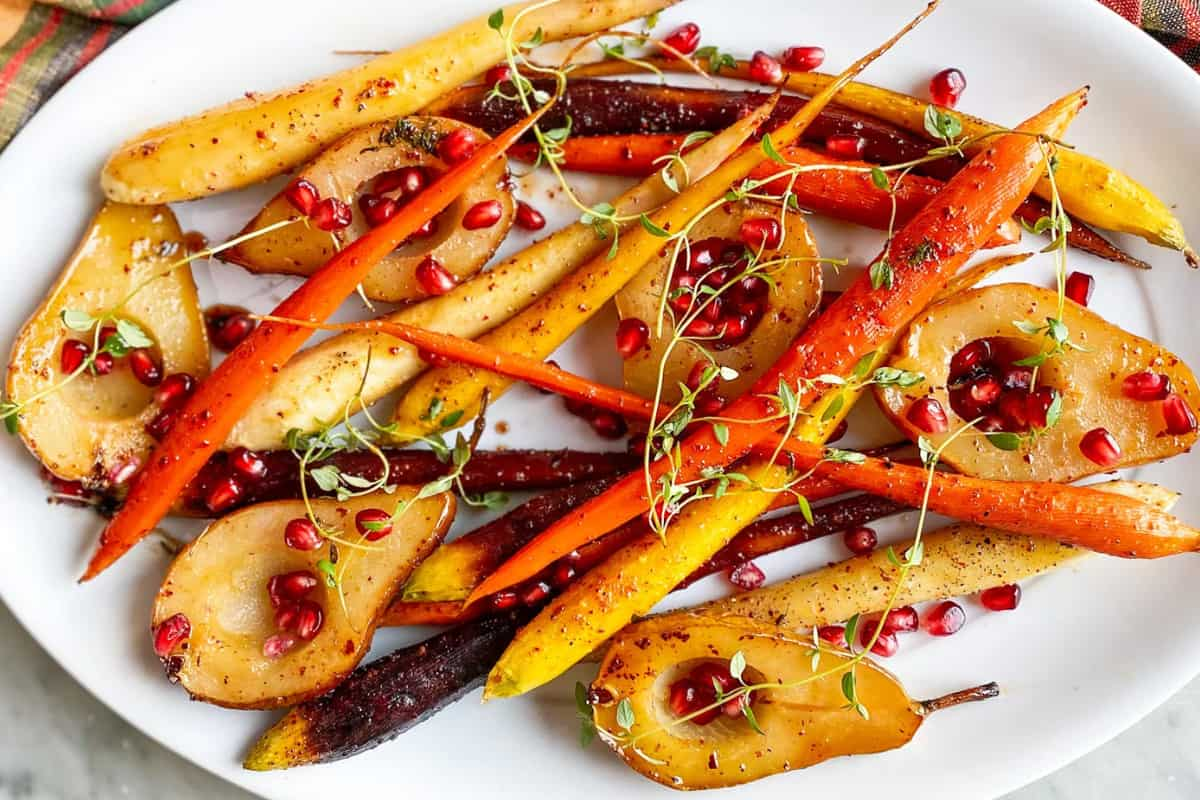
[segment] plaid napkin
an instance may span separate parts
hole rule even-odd
[[[132,26],[169,4],[173,0],[0,0],[0,151],[43,102],[71,76]],[[1200,70],[1200,0],[1098,0],[1145,31],[1196,69]]]

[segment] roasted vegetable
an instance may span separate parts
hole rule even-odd
[[[306,162],[328,144],[360,126],[408,115],[502,60],[505,53],[504,38],[489,26],[490,12],[439,35],[327,77],[262,96],[255,95],[146,131],[120,146],[108,160],[101,175],[101,186],[112,200],[144,204],[186,200],[251,185]],[[523,43],[539,31],[542,40],[551,41],[597,32],[670,6],[674,0],[565,0],[552,4],[529,2],[510,5],[503,10],[504,33]],[[519,12],[527,8],[515,30],[511,27]]]
[[[157,364],[158,378],[182,372],[201,379],[209,370],[209,350],[203,317],[189,267],[166,269],[186,255],[184,237],[172,212],[167,207],[135,207],[107,202],[101,207],[54,286],[21,331],[13,345],[7,373],[6,401],[26,406],[5,424],[13,424],[32,454],[57,477],[101,489],[125,476],[148,456],[154,441],[145,428],[160,412],[153,388],[133,374],[130,357],[106,357],[111,373],[83,366],[85,356],[97,351],[107,337],[90,324],[85,332],[67,328],[64,312],[95,316],[115,314],[116,319],[98,323],[100,331],[122,320],[136,324],[154,343],[140,352]],[[74,349],[82,371],[75,374],[67,349]]]
[[[289,522],[306,516],[305,504],[299,500],[267,503],[238,511],[213,524],[174,560],[159,591],[152,616],[157,649],[171,679],[179,682],[193,698],[233,708],[277,708],[318,696],[339,683],[367,653],[379,617],[412,569],[441,541],[454,516],[455,500],[448,493],[414,501],[395,522],[393,532],[370,542],[356,531],[355,516],[364,509],[386,509],[389,513],[418,494],[416,487],[404,487],[391,494],[381,492],[346,500],[312,500],[313,513],[324,529],[339,532],[339,563],[322,570],[321,559],[329,560],[326,547],[305,551],[285,545],[284,532]],[[164,644],[162,632],[183,618],[188,635]],[[322,577],[335,574],[336,585]],[[285,623],[285,612],[295,618]]]
[[[354,209],[353,221],[346,228],[330,232],[309,225],[293,225],[247,240],[221,257],[257,273],[311,274],[343,247],[372,227],[362,208],[364,202],[404,204],[411,196],[392,176],[403,168],[424,181],[449,169],[438,153],[438,143],[454,130],[476,130],[451,120],[429,117],[378,123],[347,134],[297,174],[296,179],[311,182],[322,198],[337,197]],[[397,303],[428,297],[414,273],[425,257],[432,257],[460,282],[472,276],[491,258],[513,223],[514,208],[505,161],[496,161],[437,218],[437,230],[406,243],[385,258],[363,279],[362,288],[368,298]],[[281,192],[244,227],[243,234],[262,229],[298,214]],[[465,214],[479,203],[498,202],[496,220],[488,226],[469,229],[462,222]],[[476,131],[480,142],[488,137]]]
[[[865,658],[852,665],[850,653],[831,649],[816,650],[811,639],[793,638],[775,627],[746,620],[720,621],[695,615],[680,614],[648,620],[628,627],[614,639],[591,686],[593,721],[602,738],[635,772],[671,788],[685,790],[735,786],[837,757],[882,752],[907,744],[930,712],[963,702],[997,696],[994,683],[925,703],[912,701],[896,679]],[[735,695],[709,721],[707,714],[679,714],[682,682],[699,673],[722,686],[725,693]],[[863,711],[847,703],[843,680],[853,666],[855,697]],[[702,697],[708,686],[695,691]]]
[[[586,452],[570,450],[477,450],[463,467],[459,479],[463,490],[471,494],[554,489],[615,476],[635,467],[639,459],[625,452]],[[299,460],[291,450],[250,451],[250,457],[263,464],[263,473],[255,479],[242,481],[243,494],[223,511],[267,501],[299,498],[300,486]],[[452,467],[428,450],[384,448],[391,483],[421,485],[445,475]],[[176,507],[179,512],[190,515],[207,516],[214,514],[206,502],[211,490],[232,473],[231,453],[221,452],[214,455],[185,490]],[[342,474],[373,481],[382,477],[382,464],[376,455],[367,451],[346,451],[309,465],[312,470],[331,464]],[[310,496],[330,495],[309,477],[305,483]]]
[[[358,668],[328,694],[308,701],[291,710],[255,743],[242,765],[249,770],[264,771],[334,761],[352,756],[387,742],[481,685],[486,672],[515,632],[519,621],[516,615],[504,614],[469,622]]]
[[[936,448],[961,424],[982,416],[981,426],[993,435],[961,435],[944,449],[941,458],[965,474],[1004,480],[1072,481],[1087,474],[1159,460],[1190,449],[1198,438],[1195,430],[1171,432],[1163,414],[1163,398],[1172,393],[1193,410],[1200,404],[1200,389],[1190,368],[1165,348],[1123,330],[1069,299],[1063,308],[1062,322],[1078,350],[1068,347],[1041,363],[1034,379],[1031,368],[1012,363],[1050,349],[1054,342],[1043,335],[1022,333],[1013,322],[1045,326],[1047,318],[1058,318],[1058,297],[1054,291],[1026,284],[1008,283],[963,292],[931,308],[913,322],[888,364],[895,367],[919,371],[927,377],[920,386],[880,388],[876,395],[884,411],[913,441],[924,435]],[[1120,447],[1117,459],[1101,464],[1086,456],[1080,445],[1087,432],[1104,427]],[[911,411],[914,402],[935,400],[949,419],[948,431],[927,431],[918,426],[924,419]],[[1135,400],[1124,387],[1127,377],[1147,374],[1162,391]],[[1054,390],[1061,398],[1057,422],[1047,414]],[[993,395],[985,405],[974,400],[986,390]]]
[[[172,428],[155,450],[146,466],[135,476],[125,503],[101,534],[100,546],[87,567],[83,580],[90,580],[117,560],[160,522],[182,491],[233,430],[237,422],[267,386],[275,370],[297,352],[309,334],[308,328],[265,322],[248,335],[184,403]],[[276,315],[318,321],[331,315],[376,263],[447,206],[540,117],[538,111],[512,130],[481,146],[474,155],[437,180],[388,221],[350,244],[275,308]]]
[[[691,231],[692,245],[675,259],[673,251],[652,260],[615,296],[620,318],[640,321],[649,328],[648,343],[623,361],[624,384],[631,392],[654,399],[660,379],[663,387],[661,402],[675,403],[697,363],[709,363],[709,359],[687,342],[667,350],[677,330],[674,320],[683,319],[708,299],[698,292],[675,295],[685,277],[697,285],[718,270],[744,271],[746,246],[738,239],[742,224],[774,224],[782,231],[780,246],[766,256],[777,265],[765,270],[773,285],[762,277],[750,281],[752,288],[739,284],[709,303],[698,323],[711,327],[718,340],[702,342],[712,351],[713,366],[735,370],[737,378],[720,381],[719,392],[727,398],[742,394],[786,349],[817,307],[822,291],[822,269],[809,227],[798,214],[789,214],[781,221],[778,207],[752,202],[731,207],[727,212],[702,218]],[[659,335],[658,322],[664,292],[674,297],[675,313],[668,312]],[[712,257],[712,264],[691,266],[702,249]],[[715,307],[717,320],[713,321],[707,313]]]

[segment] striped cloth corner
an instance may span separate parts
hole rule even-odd
[[[0,0],[0,152],[30,117],[67,79],[131,27],[169,4],[173,0]],[[1136,25],[1196,69],[1200,70],[1200,0],[1098,0]]]

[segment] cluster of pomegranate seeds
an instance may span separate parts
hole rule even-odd
[[[1103,467],[1115,466],[1121,460],[1122,452],[1120,446],[1110,432],[1105,427],[1097,427],[1084,434],[1079,443],[1080,452],[1091,461]]]
[[[497,199],[490,199],[475,204],[466,211],[462,219],[462,226],[467,230],[477,230],[491,227],[499,221],[503,214],[503,206]]]
[[[279,632],[264,640],[263,655],[269,658],[277,658],[289,651],[297,644],[297,640],[310,641],[320,632],[324,621],[323,608],[307,597],[319,584],[318,578],[306,569],[272,576],[267,583],[267,594],[272,607],[276,610],[275,625]]]
[[[232,469],[244,477],[251,479],[259,479],[267,473],[267,465],[260,455],[244,447],[239,447],[230,452],[229,463]]]
[[[934,75],[930,81],[929,88],[930,97],[934,104],[948,108],[954,108],[957,104],[966,87],[965,77],[961,71],[955,68],[947,68]]]
[[[313,183],[305,179],[296,179],[283,190],[283,195],[290,205],[306,217],[311,214],[320,198],[319,192]]]
[[[784,75],[783,67],[777,59],[762,51],[756,51],[752,56],[749,66],[749,75],[752,80],[766,84],[774,85],[782,82]]]
[[[425,169],[419,166],[408,166],[380,174],[375,178],[374,185],[375,194],[381,194],[397,193],[399,198],[410,199],[425,189],[429,182],[429,176]]]
[[[851,529],[846,531],[843,536],[846,547],[853,553],[857,555],[863,555],[874,551],[878,544],[877,535],[871,528],[863,526]]]
[[[564,405],[571,414],[588,422],[596,434],[607,439],[619,439],[625,436],[628,431],[628,426],[624,418],[616,412],[606,409],[599,408],[575,399],[564,397]]]
[[[516,206],[515,219],[515,224],[522,229],[529,231],[538,231],[545,227],[546,223],[545,216],[531,205],[523,201],[518,201]]]
[[[91,352],[91,346],[83,341],[69,338],[64,341],[60,353],[60,370],[66,374],[71,374],[80,368]]]
[[[1095,278],[1090,274],[1078,271],[1073,271],[1067,277],[1065,283],[1065,296],[1082,306],[1087,307],[1095,289]]]
[[[1172,385],[1168,375],[1147,371],[1131,374],[1122,381],[1122,393],[1129,399],[1144,402],[1148,402],[1164,400],[1171,393]]]
[[[155,652],[160,658],[168,658],[178,645],[190,636],[191,630],[190,622],[184,614],[178,613],[160,623],[153,632],[153,644]]]
[[[1015,610],[1019,604],[1021,596],[1021,589],[1016,583],[985,589],[980,595],[980,602],[988,609],[994,611]]]
[[[825,60],[826,52],[822,47],[814,46],[794,46],[786,49],[782,55],[782,63],[788,70],[800,72],[809,71],[819,68]]]
[[[631,358],[648,345],[650,333],[648,325],[640,319],[630,317],[621,320],[617,327],[616,334],[616,349],[623,359]]]
[[[492,67],[485,72],[484,83],[487,86],[495,86],[496,84],[509,81],[512,75],[512,71],[510,67],[507,63],[500,63]]]
[[[457,278],[448,270],[432,255],[426,255],[416,267],[415,276],[423,291],[427,294],[433,296],[442,295],[452,290],[457,284]]]
[[[392,531],[393,527],[391,514],[381,508],[370,508],[359,511],[355,516],[355,529],[369,541],[378,541],[388,536]]]
[[[906,420],[920,430],[929,434],[937,434],[946,432],[949,428],[948,418],[942,404],[936,398],[926,397],[917,400],[910,406],[905,415]]]
[[[1173,435],[1184,435],[1192,433],[1197,427],[1197,420],[1192,410],[1182,396],[1172,392],[1163,401],[1162,410],[1166,426],[1166,433]]]
[[[718,298],[699,294],[699,286],[704,285],[714,289],[722,287],[734,276],[742,273],[746,267],[746,244],[713,237],[695,243],[680,252],[673,271],[669,304],[678,317],[688,314],[694,302],[698,306],[708,300],[703,312],[690,322],[684,332],[687,336],[704,338],[717,337],[708,343],[713,349],[720,350],[734,346],[747,338],[766,312],[770,288],[765,280],[755,275],[746,276],[727,289]],[[741,228],[746,229],[748,223],[754,222],[753,232],[739,233],[748,237],[762,235],[768,242],[772,234],[770,223],[779,223],[765,219],[747,220]]]
[[[950,405],[954,412],[965,421],[983,417],[976,425],[983,431],[1023,433],[1047,427],[1049,411],[1058,396],[1058,391],[1048,386],[1032,387],[1033,373],[1031,368],[1013,363],[1014,359],[1000,357],[990,339],[978,339],[967,344],[952,357],[950,365]]]
[[[323,545],[324,540],[317,526],[309,519],[305,517],[291,519],[285,526],[284,533],[285,544],[290,548],[306,552],[315,550]]]
[[[146,432],[156,440],[161,440],[169,432],[177,417],[179,410],[196,388],[196,379],[188,373],[174,373],[161,381],[154,398],[159,407],[159,411],[145,426]]]
[[[932,636],[949,636],[959,631],[965,623],[966,617],[964,610],[959,604],[953,601],[945,601],[936,605],[927,612],[923,621],[923,629]]]
[[[441,158],[449,164],[454,165],[464,161],[471,157],[479,146],[478,138],[474,131],[468,128],[456,128],[441,139],[438,145],[438,152]]]
[[[881,657],[891,657],[899,650],[899,641],[895,632],[890,631],[878,621],[869,621],[862,624],[859,631],[859,645],[864,648],[870,645],[870,652]],[[881,629],[877,637],[876,632],[877,627]]]
[[[835,647],[845,649],[849,646],[845,636],[845,627],[840,625],[826,625],[818,628],[817,633],[820,639]]]
[[[205,505],[212,513],[219,513],[235,505],[241,498],[244,492],[242,485],[234,476],[230,475],[217,480],[211,487],[205,499]]]
[[[336,197],[321,198],[316,186],[306,179],[301,178],[295,180],[284,189],[283,196],[293,208],[310,219],[315,226],[322,230],[329,231],[339,230],[348,226],[352,220],[352,210],[348,204]]]
[[[863,137],[854,135],[835,135],[827,137],[824,148],[831,154],[840,158],[851,159],[860,159],[865,151],[866,141]]]
[[[128,355],[128,361],[132,373],[137,380],[144,385],[150,387],[158,386],[163,381],[163,374],[162,367],[151,351],[144,348],[132,350]]]
[[[684,677],[671,684],[668,691],[668,703],[672,712],[678,717],[686,717],[716,703],[718,686],[723,695],[732,692],[741,685],[732,675],[726,665],[714,662],[706,662],[695,667]],[[690,719],[691,724],[707,725],[722,715],[735,718],[741,716],[747,703],[753,704],[755,697],[751,694],[731,698],[722,705],[707,710]]]
[[[231,352],[255,329],[257,322],[251,318],[247,310],[239,307],[219,305],[206,309],[204,313],[206,325],[210,340],[215,347],[223,352]]]
[[[765,583],[765,573],[753,561],[748,561],[733,568],[729,573],[728,577],[731,584],[742,590],[751,590],[759,588]]]
[[[682,55],[688,55],[694,52],[699,45],[701,38],[701,30],[697,24],[689,22],[676,28],[666,35],[662,40],[663,45]]]

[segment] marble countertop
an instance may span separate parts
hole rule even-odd
[[[174,800],[254,800],[251,796],[175,756],[125,723],[80,687],[22,629],[8,610],[0,603],[0,641],[4,641],[0,689],[0,712],[7,723],[0,727],[0,800],[65,800],[170,797]],[[1194,745],[1200,741],[1200,678],[1141,723],[1089,755],[1034,784],[1008,796],[1005,800],[1085,800],[1136,797],[1140,800],[1193,800],[1200,796],[1200,755]]]

